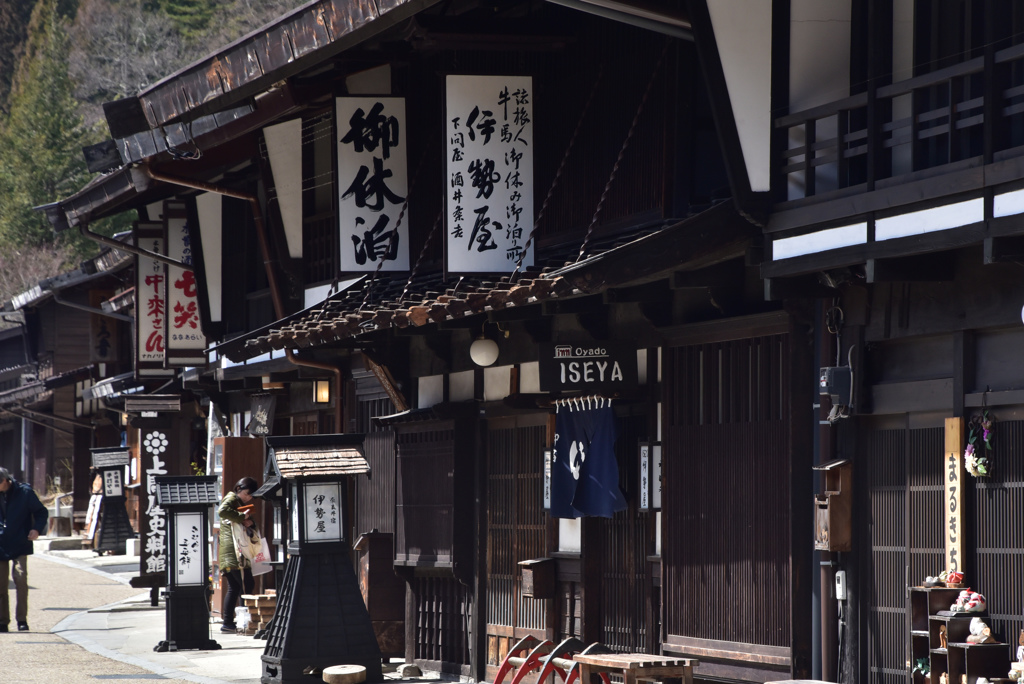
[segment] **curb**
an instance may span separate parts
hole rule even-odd
[[[33,557],[38,558],[77,569],[118,582],[125,585],[130,585],[129,579],[99,570],[85,563],[61,557],[47,553],[33,554]]]
[[[104,647],[75,631],[73,624],[78,618],[91,612],[113,612],[119,605],[139,599],[137,596],[122,600],[67,616],[52,628],[50,632],[90,652],[105,658],[134,666],[169,679],[175,679],[192,682],[199,684],[233,684],[224,680],[192,674],[171,668],[162,666],[139,657],[124,654]]]

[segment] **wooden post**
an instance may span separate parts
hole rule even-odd
[[[963,572],[964,545],[963,538],[964,527],[963,520],[965,471],[963,457],[964,420],[961,416],[945,420],[945,531],[945,550],[946,570]]]

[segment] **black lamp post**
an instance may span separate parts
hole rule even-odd
[[[210,637],[209,584],[209,547],[208,538],[210,507],[219,501],[216,476],[155,477],[158,504],[168,511],[168,528],[166,538],[167,575],[166,590],[166,639],[153,648],[158,652],[192,649],[199,650],[216,650],[222,647]]]
[[[92,467],[99,472],[103,483],[103,495],[99,526],[94,549],[98,554],[107,551],[125,552],[126,541],[135,536],[125,507],[124,482],[125,469],[130,463],[130,451],[125,447],[90,449],[92,457]]]
[[[362,455],[363,434],[267,437],[268,451],[274,474],[286,488],[290,511],[289,558],[278,597],[277,612],[269,628],[261,678],[263,684],[285,684],[307,680],[303,673],[341,664],[365,666],[367,682],[382,681],[381,653],[353,570],[347,536],[348,522],[346,518],[348,477],[369,473],[369,466]]]

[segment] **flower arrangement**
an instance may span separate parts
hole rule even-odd
[[[989,476],[990,467],[989,452],[993,449],[991,444],[993,420],[986,409],[982,414],[973,416],[968,423],[968,442],[964,453],[965,467],[970,474],[975,477]]]

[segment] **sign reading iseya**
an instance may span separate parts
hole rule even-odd
[[[513,271],[526,246],[533,224],[533,93],[531,77],[448,75],[446,101],[447,126],[446,223],[446,261],[448,271],[454,273],[508,273]],[[523,267],[533,265],[533,245],[523,259]]]
[[[539,358],[540,390],[545,391],[580,390],[601,391],[612,391],[632,389],[638,386],[638,369],[636,349],[627,344],[605,341],[601,342],[567,343],[546,343],[539,345]]]
[[[340,97],[336,102],[338,141],[338,168],[340,244],[340,270],[345,273],[374,271],[380,266],[383,271],[409,271],[409,210],[402,214],[407,194],[407,164],[405,140],[405,98]]]

